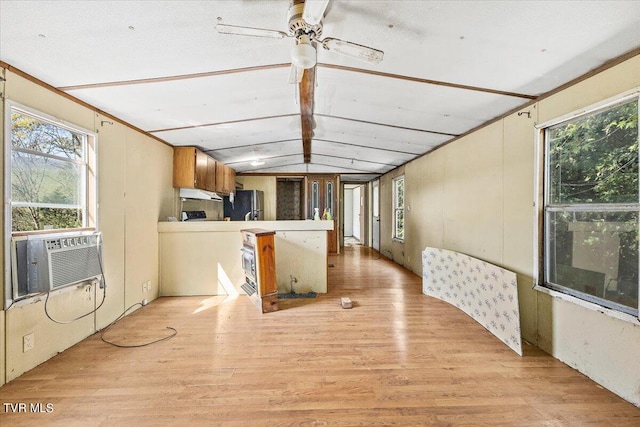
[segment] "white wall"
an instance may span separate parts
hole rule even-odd
[[[361,206],[361,199],[362,195],[361,188],[363,187],[357,187],[353,189],[353,198],[352,215],[352,219],[353,237],[359,240],[361,239],[361,220],[360,216]]]
[[[344,236],[349,237],[353,236],[354,229],[353,228],[353,205],[354,201],[353,194],[353,189],[349,188],[345,188],[344,191]]]
[[[98,133],[98,226],[103,235],[104,264],[107,292],[105,303],[95,315],[67,325],[54,324],[44,314],[42,298],[35,298],[23,305],[16,305],[3,313],[4,323],[0,353],[6,354],[4,370],[6,382],[11,380],[112,322],[128,307],[144,298],[151,300],[158,296],[158,245],[157,220],[175,214],[176,191],[172,188],[172,148],[109,118],[104,117],[94,111],[59,94],[11,72],[7,72],[5,87],[6,98],[42,112],[46,114]],[[60,318],[67,319],[91,311],[95,303],[101,300],[102,292],[93,287],[89,293],[82,287],[52,297],[49,302],[49,309]],[[23,354],[22,344],[23,336],[31,332],[35,333],[35,348]],[[153,289],[143,294],[142,283],[150,280]]]
[[[524,339],[538,346],[634,404],[640,405],[640,322],[619,320],[575,303],[533,290],[534,264],[534,224],[537,213],[533,205],[537,198],[534,187],[536,176],[535,124],[542,123],[640,86],[640,55],[622,63],[524,109],[532,116],[512,114],[381,177],[381,253],[421,275],[421,251],[427,246],[439,247],[464,253],[517,272],[522,335]],[[405,243],[392,240],[392,178],[405,174],[405,202],[412,210],[405,213]]]

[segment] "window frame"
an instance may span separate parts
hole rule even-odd
[[[35,296],[31,294],[24,295],[14,299],[11,269],[12,260],[11,251],[11,239],[15,236],[27,236],[45,234],[67,233],[78,231],[98,231],[98,137],[97,133],[77,125],[47,114],[36,109],[5,98],[3,106],[4,112],[3,132],[4,136],[4,223],[5,231],[4,235],[5,285],[5,308],[22,301],[29,300]],[[12,210],[12,155],[14,151],[12,143],[12,127],[11,116],[14,111],[54,125],[72,132],[85,135],[79,180],[81,188],[78,197],[82,205],[82,227],[24,231],[13,231]],[[66,161],[72,164],[78,164],[79,160],[66,159],[35,151],[35,155]],[[65,205],[53,205],[44,207],[65,207]],[[31,151],[19,149],[19,152],[31,153]]]
[[[547,138],[547,129],[610,109],[628,102],[636,101],[640,111],[640,86],[613,97],[543,123],[536,125],[536,191],[537,197],[534,234],[534,243],[536,247],[534,251],[534,281],[536,290],[556,296],[624,320],[629,320],[632,315],[635,322],[639,318],[640,298],[637,307],[633,308],[599,297],[546,281],[551,259],[547,250],[552,243],[553,236],[548,235],[547,224],[548,214],[564,209],[569,212],[594,213],[603,213],[632,212],[640,216],[640,200],[636,203],[550,203],[550,192],[548,187],[551,182],[550,175],[550,164],[549,142]],[[637,127],[640,136],[640,120]],[[640,155],[640,145],[638,149]]]
[[[405,207],[406,185],[405,176],[401,175],[392,179],[393,187],[392,186],[393,211],[393,217],[392,239],[396,241],[403,242],[405,240],[404,236],[406,221],[406,211]],[[398,199],[398,184],[401,180],[403,188],[402,206],[399,206]],[[402,213],[403,222],[402,227],[402,236],[399,236],[398,229],[398,213]]]

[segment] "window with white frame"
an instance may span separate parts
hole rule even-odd
[[[67,125],[26,108],[10,104],[8,121],[10,140],[10,166],[7,170],[7,180],[10,184],[11,215],[10,220],[12,232],[27,232],[41,230],[63,230],[67,229],[95,227],[95,136],[87,131]]]
[[[633,95],[548,126],[543,129],[545,151],[543,261],[542,269],[545,286],[606,307],[631,314],[638,315],[639,265],[639,138],[638,115],[639,96],[637,92]]]
[[[405,222],[404,219],[405,215],[404,202],[404,176],[393,179],[393,204],[394,208],[393,239],[404,240],[404,226]]]

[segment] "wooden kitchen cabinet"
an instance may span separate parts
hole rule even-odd
[[[176,188],[193,188],[215,192],[225,195],[235,190],[235,171],[228,166],[216,160],[195,147],[174,147],[173,172],[173,186]]]
[[[222,162],[216,161],[216,175],[215,188],[215,192],[221,194],[225,193],[225,187],[224,178],[225,166]]]
[[[216,193],[227,195],[235,191],[235,170],[228,166],[220,162],[217,162],[216,171]]]
[[[223,193],[228,194],[235,191],[236,184],[235,183],[235,176],[236,178],[235,170],[228,166],[224,164],[224,186]]]
[[[207,155],[207,171],[205,179],[205,186],[208,191],[215,192],[216,172],[217,161],[211,157]]]
[[[201,151],[194,147],[174,147],[173,170],[173,186],[176,188],[194,188],[211,191],[215,191],[215,162],[213,165],[213,172],[209,161],[210,157]]]

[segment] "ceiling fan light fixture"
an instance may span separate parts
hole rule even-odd
[[[306,69],[313,68],[316,64],[316,51],[314,47],[307,43],[302,42],[293,47],[291,52],[291,56],[292,62],[296,67]]]

